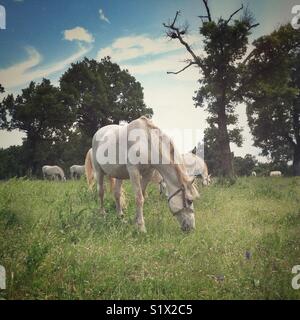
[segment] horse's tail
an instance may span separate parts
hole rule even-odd
[[[89,150],[86,155],[85,162],[85,173],[89,190],[92,190],[94,183],[95,183],[94,176],[92,161],[92,149],[89,149]]]

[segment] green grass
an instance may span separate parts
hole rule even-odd
[[[0,292],[0,298],[9,299],[300,299],[300,290],[294,290],[291,286],[293,275],[291,270],[294,265],[300,264],[300,180],[296,178],[269,178],[240,178],[235,185],[228,187],[217,185],[200,189],[201,198],[195,202],[196,216],[196,230],[190,234],[182,233],[177,222],[168,210],[166,199],[160,196],[155,186],[150,186],[144,209],[147,234],[138,233],[133,223],[135,207],[130,184],[126,183],[127,206],[126,213],[128,224],[124,223],[116,217],[112,195],[106,195],[107,218],[99,216],[96,194],[88,192],[84,181],[62,183],[38,181],[16,180],[0,183],[0,265],[5,266],[7,273],[7,290]],[[246,258],[246,251],[251,256]]]

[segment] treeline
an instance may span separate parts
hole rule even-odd
[[[121,121],[131,121],[142,115],[152,116],[153,111],[145,105],[142,85],[126,70],[122,70],[108,58],[103,59],[99,62],[85,58],[83,61],[74,64],[61,76],[58,87],[53,86],[49,79],[43,79],[41,83],[31,82],[27,88],[23,89],[21,94],[15,97],[9,93],[0,104],[0,129],[12,130],[16,129],[27,133],[22,145],[0,150],[0,180],[18,176],[41,177],[41,166],[45,164],[54,165],[61,165],[66,171],[70,165],[83,163],[86,153],[91,146],[92,135],[101,127],[110,124],[117,124]]]

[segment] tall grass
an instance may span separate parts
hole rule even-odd
[[[130,184],[126,184],[127,207],[126,212],[128,224],[116,217],[112,195],[106,195],[105,204],[108,214],[105,218],[99,216],[97,195],[88,191],[84,181],[63,183],[42,181],[12,180],[0,184],[0,262],[7,270],[7,289],[0,292],[0,298],[11,299],[300,299],[300,290],[294,290],[291,285],[292,277],[291,268],[300,263],[300,180],[296,178],[239,178],[236,184],[228,187],[217,185],[200,189],[201,196],[196,202],[196,230],[189,234],[182,233],[177,222],[168,210],[166,199],[158,194],[157,186],[150,186],[144,209],[147,234],[138,233],[134,225],[135,206]]]

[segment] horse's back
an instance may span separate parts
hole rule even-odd
[[[270,174],[270,176],[282,176],[282,172],[280,171],[271,171]]]
[[[192,175],[195,176],[200,175],[207,174],[207,167],[203,159],[196,155],[192,153],[187,153],[183,155],[183,160],[188,173],[188,175]]]

